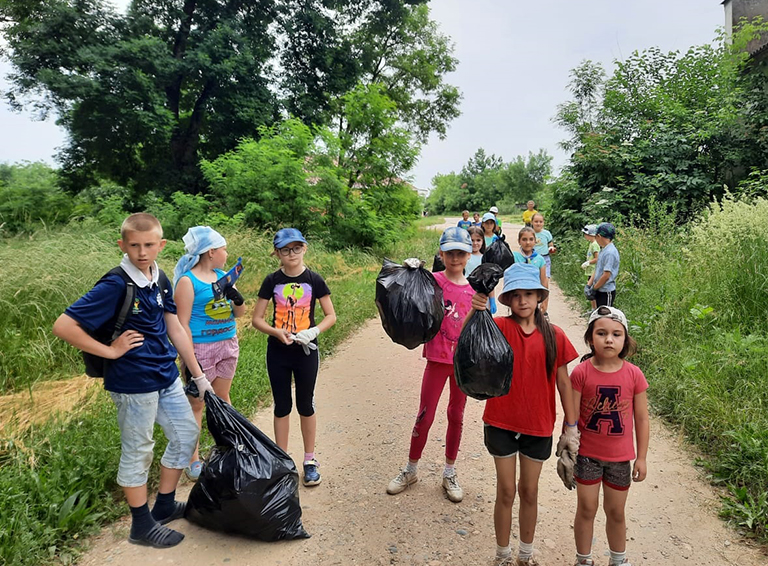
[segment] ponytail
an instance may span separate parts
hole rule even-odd
[[[546,368],[548,379],[554,377],[554,373],[557,356],[557,346],[556,335],[553,327],[542,313],[538,305],[534,314],[534,321],[537,328],[544,340],[546,356]]]

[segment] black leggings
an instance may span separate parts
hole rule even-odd
[[[267,347],[266,364],[274,401],[274,415],[279,418],[288,416],[292,409],[291,377],[295,380],[296,398],[296,404],[298,412],[301,416],[311,416],[315,413],[314,400],[314,392],[319,366],[319,355],[317,350],[311,350],[307,356],[299,345],[287,347],[273,344],[270,339]]]

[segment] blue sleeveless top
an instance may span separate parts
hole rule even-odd
[[[181,277],[188,277],[193,284],[194,298],[190,320],[190,328],[192,335],[193,343],[208,343],[226,340],[236,336],[236,323],[233,311],[229,300],[225,298],[215,299],[211,283],[200,281],[190,270]],[[215,270],[218,278],[226,274],[224,270]]]

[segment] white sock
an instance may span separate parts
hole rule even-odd
[[[584,563],[588,560],[592,560],[592,555],[591,550],[588,554],[584,555],[580,554],[577,551],[576,556],[576,561],[579,563]]]
[[[506,547],[504,547],[497,545],[496,553],[496,557],[499,558],[506,558],[511,557],[512,554],[511,545],[508,544]]]
[[[446,463],[444,468],[443,477],[450,477],[455,475],[455,464],[448,464]]]
[[[522,559],[526,560],[532,557],[533,551],[533,542],[529,543],[524,543],[521,539],[519,546],[518,557]]]
[[[615,552],[612,550],[610,550],[609,566],[618,565],[622,564],[626,557],[626,551],[622,552]]]
[[[418,463],[412,463],[409,461],[406,466],[405,471],[409,473],[415,474],[417,473],[417,469]]]

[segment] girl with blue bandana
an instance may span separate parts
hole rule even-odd
[[[226,240],[218,232],[207,226],[197,226],[189,229],[183,239],[186,254],[178,261],[174,271],[175,295],[178,317],[183,326],[192,339],[196,357],[207,377],[203,382],[198,399],[189,397],[197,423],[201,427],[204,392],[209,390],[230,404],[230,391],[238,360],[239,352],[235,318],[244,314],[245,307],[243,298],[234,285],[225,288],[222,295],[215,293],[212,285],[227,273],[224,269],[228,258]],[[198,479],[202,469],[198,446],[185,473],[192,480]]]

